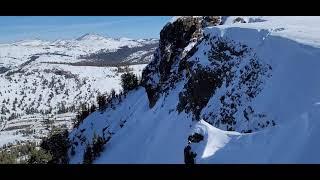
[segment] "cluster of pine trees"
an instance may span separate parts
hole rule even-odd
[[[97,101],[96,103],[98,106],[97,110],[103,112],[101,111],[105,111],[106,108],[115,108],[115,104],[117,103],[121,103],[123,98],[126,97],[127,93],[132,90],[136,89],[139,85],[139,81],[137,76],[135,74],[127,72],[127,73],[122,74],[121,79],[121,83],[123,90],[124,91],[121,91],[117,94],[113,88],[109,94],[101,95],[100,93],[97,97]],[[100,154],[104,149],[106,142],[107,144],[108,138],[107,140],[102,137],[95,135],[92,141],[92,144],[88,144],[85,151],[83,159],[84,159],[83,163],[86,164],[91,164],[96,158],[100,156]],[[91,105],[90,109],[88,105],[87,105],[82,106],[82,107],[78,117],[78,120],[76,126],[77,128],[79,125],[88,115],[96,110],[96,106],[95,105]]]
[[[0,149],[0,164],[68,164],[68,157],[67,153],[70,146],[70,142],[68,138],[68,132],[66,129],[56,128],[49,133],[48,137],[43,139],[39,146],[35,143],[32,142],[18,143],[16,145],[6,146]]]
[[[100,154],[104,149],[104,145],[105,145],[107,141],[102,137],[94,135],[93,141],[92,144],[87,145],[87,146],[86,150],[84,154],[84,159],[83,163],[86,164],[92,164],[92,163],[96,158],[100,156]]]
[[[121,75],[121,83],[124,93],[126,93],[138,87],[139,86],[139,82],[138,78],[135,74],[131,73],[125,73]]]
[[[68,149],[72,146],[68,138],[68,132],[66,129],[56,128],[49,133],[48,137],[43,139],[39,147],[34,144],[18,145],[15,151],[10,148],[10,151],[2,150],[0,148],[0,163],[9,164],[21,163],[34,164],[67,164],[69,160],[68,157]],[[139,86],[139,81],[137,76],[132,73],[128,72],[121,75],[121,83],[123,90],[118,93],[117,94],[113,88],[109,94],[98,94],[96,101],[96,103],[90,105],[88,104],[82,104],[76,117],[74,121],[74,128],[78,127],[83,121],[87,117],[92,113],[98,110],[98,111],[103,112],[107,108],[115,108],[116,103],[121,103],[123,98],[125,98],[128,92],[135,89]],[[91,164],[100,154],[104,150],[104,146],[108,140],[103,139],[105,137],[95,136],[91,144],[87,146],[84,156],[84,163]],[[25,159],[17,161],[21,156],[25,156]],[[25,153],[21,153],[23,148],[23,152]]]
[[[107,108],[109,107],[114,109],[115,108],[115,104],[118,103],[122,102],[122,98],[125,97],[128,92],[137,88],[140,84],[138,78],[135,74],[129,72],[121,75],[121,83],[123,91],[121,91],[117,94],[114,89],[111,90],[109,94],[98,94],[96,100],[97,107],[95,104],[84,104],[80,105],[80,109],[74,121],[74,127],[76,128],[82,123],[84,119],[97,110],[102,112],[103,111]]]

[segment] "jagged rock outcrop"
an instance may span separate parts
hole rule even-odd
[[[142,84],[145,88],[149,99],[149,106],[153,107],[161,95],[167,96],[170,89],[175,88],[178,82],[182,82],[183,88],[179,94],[179,100],[176,109],[179,113],[184,112],[192,114],[195,120],[203,119],[211,124],[223,129],[232,131],[251,132],[275,124],[275,122],[264,114],[258,113],[248,104],[258,95],[262,88],[264,78],[270,77],[271,66],[260,61],[253,50],[245,44],[237,43],[232,40],[217,37],[212,34],[204,34],[203,29],[208,26],[214,26],[222,23],[223,18],[215,16],[206,16],[204,17],[180,17],[175,21],[166,25],[161,31],[159,47],[155,52],[153,61],[144,69],[142,76]],[[248,126],[244,127],[243,124],[247,124],[252,119],[259,123],[250,127]],[[211,106],[212,101],[218,102],[215,106]]]
[[[160,35],[160,39],[159,46],[154,55],[154,59],[145,69],[142,74],[142,84],[146,89],[151,107],[155,104],[158,98],[160,93],[167,89],[169,83],[168,79],[173,77],[169,75],[172,73],[172,66],[176,65],[188,52],[184,51],[187,46],[190,45],[190,51],[193,44],[201,39],[202,35],[202,30],[204,27],[218,25],[222,19],[218,16],[210,16],[198,17],[188,16],[186,17],[180,17],[175,22],[169,23],[161,30]]]

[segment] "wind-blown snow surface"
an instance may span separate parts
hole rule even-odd
[[[79,142],[75,148],[76,154],[70,157],[72,163],[82,163],[86,144],[91,144],[94,134],[111,138],[101,155],[93,163],[184,163],[184,148],[187,144],[188,136],[195,132],[202,134],[205,140],[191,144],[192,151],[197,153],[196,163],[320,163],[320,143],[318,139],[320,132],[320,84],[317,80],[320,76],[320,48],[320,17],[260,17],[248,23],[240,23],[232,24],[227,18],[225,25],[218,26],[205,29],[205,34],[235,41],[246,45],[253,50],[260,61],[268,64],[272,67],[271,76],[264,81],[264,85],[260,93],[248,103],[258,112],[262,112],[275,121],[276,125],[250,133],[224,131],[215,127],[203,120],[197,122],[192,120],[192,114],[179,113],[175,110],[179,100],[179,94],[183,87],[183,80],[176,84],[175,88],[169,91],[168,96],[161,96],[154,107],[148,108],[148,100],[145,90],[141,88],[130,93],[127,98],[117,105],[115,110],[109,109],[102,113],[96,112],[89,116],[79,128],[72,131],[69,137],[73,142]],[[210,106],[216,102],[213,95],[202,113],[210,110]],[[199,51],[206,49],[200,45]]]

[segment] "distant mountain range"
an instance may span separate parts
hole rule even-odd
[[[128,64],[138,64],[150,62],[153,52],[158,44],[158,39],[140,39],[136,40],[127,38],[112,38],[94,34],[86,34],[78,38],[69,40],[60,39],[53,41],[46,41],[38,39],[24,40],[8,44],[0,44],[0,73],[2,73],[6,70],[17,67],[29,60],[31,56],[38,55],[37,62],[56,63],[78,63],[83,64],[88,61],[90,65],[99,66],[105,66],[124,62]]]

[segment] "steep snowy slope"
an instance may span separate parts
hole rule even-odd
[[[152,61],[143,71],[142,87],[129,93],[121,102],[115,102],[115,109],[109,108],[105,111],[93,113],[77,128],[70,133],[69,138],[73,144],[70,150],[70,163],[82,163],[88,146],[92,144],[94,136],[102,136],[106,141],[103,152],[92,163],[242,163],[319,163],[320,145],[317,140],[320,132],[319,121],[320,113],[319,109],[320,85],[317,79],[320,75],[320,53],[319,44],[320,17],[241,17],[243,21],[237,17],[220,17],[216,19],[211,17],[179,17],[168,23],[160,33],[160,43]]]

